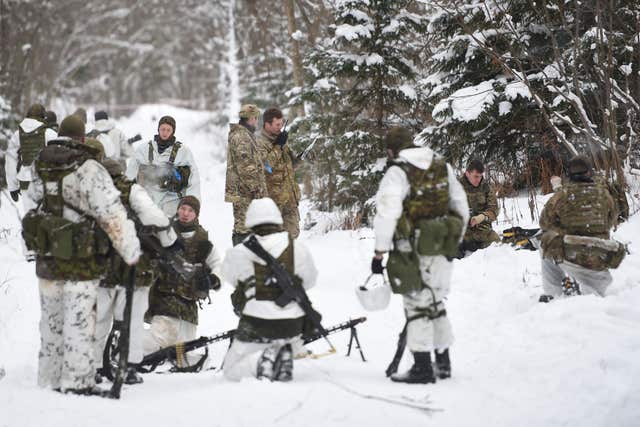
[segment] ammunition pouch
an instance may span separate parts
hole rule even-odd
[[[106,255],[110,248],[110,241],[106,234],[98,227],[93,220],[84,220],[77,223],[51,214],[43,213],[31,209],[22,220],[23,235],[27,248],[43,256],[49,256],[66,261],[87,259]]]
[[[394,249],[389,254],[386,268],[390,283],[392,292],[398,294],[408,294],[422,289],[423,285],[419,265],[419,260],[417,255],[411,248],[410,242],[399,242],[407,245],[398,244],[394,245]],[[397,246],[407,246],[409,250],[399,250]]]
[[[594,237],[571,235],[565,235],[563,239],[564,259],[569,262],[576,264],[591,270],[602,271],[611,268],[616,268],[620,265],[626,254],[626,248],[623,244],[612,239],[603,239]]]
[[[547,230],[543,232],[540,238],[540,243],[543,257],[552,260],[556,262],[560,262],[564,259],[564,255],[563,236],[557,232],[552,230]]]
[[[249,298],[247,295],[249,289],[253,289],[255,293],[255,277],[253,277],[247,282],[240,282],[235,288],[230,297],[232,305],[234,312],[237,316],[241,315],[246,304]]]
[[[458,251],[458,244],[462,234],[463,224],[462,220],[458,217],[453,215],[445,215],[445,216],[433,219],[421,219],[417,221],[416,228],[416,250],[419,255],[428,256],[435,256],[442,255],[452,257],[456,255]]]

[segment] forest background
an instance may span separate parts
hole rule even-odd
[[[240,103],[257,103],[262,109],[275,104],[285,110],[289,119],[290,143],[298,154],[311,145],[310,155],[299,172],[306,193],[320,211],[348,210],[346,227],[368,222],[373,195],[387,163],[382,138],[389,126],[406,126],[455,166],[461,168],[472,158],[480,158],[488,164],[487,176],[505,196],[519,190],[550,192],[548,177],[563,172],[563,165],[574,153],[590,154],[595,164],[624,189],[628,177],[640,168],[640,5],[634,0],[423,0],[251,0],[185,1],[0,0],[0,144],[5,143],[31,103],[40,102],[60,114],[70,106],[105,110],[114,116],[126,116],[143,103],[161,103],[213,112],[212,126],[236,121]]]

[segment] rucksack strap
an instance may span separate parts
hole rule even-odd
[[[169,161],[170,164],[174,164],[178,151],[180,148],[182,144],[181,143],[176,141],[173,145],[172,150],[170,154]]]

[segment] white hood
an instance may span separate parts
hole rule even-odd
[[[100,131],[100,132],[105,131],[109,131],[111,130],[115,127],[115,123],[108,119],[102,119],[95,122],[95,124],[94,129]]]
[[[426,147],[420,147],[416,148],[410,148],[402,150],[398,153],[398,159],[405,162],[409,163],[414,166],[419,168],[425,170],[429,168],[432,162],[434,156],[434,152],[430,148]]]
[[[39,127],[41,127],[44,123],[32,118],[25,118],[19,125],[22,130],[27,133],[31,133]]]

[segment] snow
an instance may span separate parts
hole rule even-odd
[[[270,383],[251,379],[236,383],[227,382],[217,370],[193,374],[145,374],[145,384],[124,387],[121,401],[64,395],[36,387],[39,305],[34,266],[21,258],[19,221],[14,206],[3,191],[0,212],[0,365],[7,373],[0,381],[0,427],[149,425],[158,426],[192,425],[231,426],[255,425],[320,426],[383,426],[390,425],[487,426],[636,426],[640,417],[640,310],[640,257],[637,244],[630,243],[630,253],[619,269],[612,271],[614,281],[605,298],[581,296],[540,304],[536,300],[542,291],[538,254],[497,244],[454,263],[451,294],[446,305],[457,339],[451,351],[454,378],[429,385],[401,385],[390,382],[383,373],[395,350],[396,339],[404,321],[400,296],[393,296],[387,311],[367,313],[359,305],[353,289],[367,278],[373,247],[373,232],[369,229],[323,232],[340,222],[338,217],[328,221],[302,202],[302,217],[317,224],[301,235],[311,251],[320,273],[316,287],[309,293],[326,326],[364,315],[369,319],[357,329],[367,362],[361,362],[357,352],[345,358],[348,332],[330,336],[339,353],[316,360],[295,361],[294,382],[286,384]],[[223,201],[226,129],[209,126],[214,113],[148,104],[118,123],[128,136],[140,132],[146,141],[155,131],[159,116],[171,113],[177,120],[177,137],[193,150],[203,181],[202,222],[222,251],[231,246],[232,208]],[[200,334],[210,335],[236,327],[237,322],[229,302],[230,287],[225,286],[201,312]],[[496,229],[532,225],[526,198],[506,199]],[[431,413],[357,396],[346,389],[387,398],[410,398],[437,410]],[[615,235],[622,241],[640,235],[640,216],[636,215],[618,229]],[[211,347],[213,365],[218,367],[226,349],[226,342]],[[326,343],[316,342],[312,347],[317,354],[327,350]],[[410,365],[407,355],[399,369],[406,369]],[[539,209],[547,197],[537,198]]]
[[[336,26],[335,33],[336,38],[343,38],[350,41],[357,39],[360,37],[370,37],[373,29],[373,25],[364,25],[360,24],[356,25],[344,24]]]
[[[434,108],[432,114],[438,121],[438,115],[449,107],[451,110],[452,118],[462,122],[466,122],[475,120],[485,111],[493,105],[496,95],[496,93],[493,87],[494,80],[490,80],[479,83],[480,84],[459,89],[450,96],[439,102]]]
[[[498,104],[499,109],[499,114],[500,116],[508,114],[511,110],[512,109],[512,105],[510,102],[506,101],[503,101]]]

